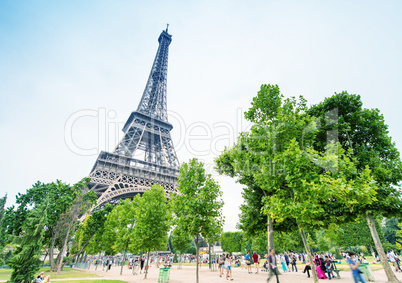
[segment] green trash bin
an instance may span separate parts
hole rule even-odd
[[[375,281],[375,279],[372,273],[369,263],[361,263],[359,267],[359,269],[362,273],[363,278],[368,281]]]
[[[159,271],[159,275],[158,282],[163,282],[161,283],[169,282],[170,276],[170,268],[168,267],[166,268],[160,268]]]

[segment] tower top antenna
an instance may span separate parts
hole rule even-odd
[[[166,32],[168,32],[168,30],[169,24],[167,24]]]

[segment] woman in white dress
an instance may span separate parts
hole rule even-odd
[[[246,263],[244,254],[241,258],[241,266],[243,268],[241,269],[246,268]]]

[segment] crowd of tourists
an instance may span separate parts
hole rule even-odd
[[[234,266],[247,270],[248,274],[263,272],[269,272],[268,282],[274,275],[279,282],[278,274],[281,267],[283,273],[292,272],[299,272],[299,269],[309,277],[311,277],[311,271],[314,267],[319,279],[328,279],[330,280],[339,276],[339,271],[335,265],[341,262],[331,253],[318,253],[313,255],[313,264],[310,263],[306,254],[293,252],[287,252],[275,254],[275,250],[272,249],[269,254],[266,254],[264,263],[260,267],[261,257],[254,251],[251,255],[248,251],[246,254],[237,256],[226,254],[219,255],[211,257],[211,264],[217,264],[219,269],[219,276],[224,277],[228,280],[234,280],[232,271]],[[132,270],[133,275],[141,274],[149,268],[149,264],[155,263],[156,267],[170,267],[173,263],[173,255],[157,256],[151,256],[148,265],[146,256],[132,256],[125,256],[128,268]],[[346,253],[341,253],[346,263],[350,266],[355,282],[365,282],[362,276],[359,267],[362,263],[368,263],[363,253],[357,254],[351,251]],[[102,270],[106,271],[110,270],[113,265],[119,266],[123,260],[123,256],[107,256],[99,258],[89,258],[87,262],[88,264],[102,265]],[[402,272],[400,264],[400,256],[393,251],[388,251],[387,254],[388,261],[392,263],[395,272]],[[193,255],[184,255],[177,258],[177,262],[188,263],[195,263],[197,258]],[[200,265],[204,264],[208,264],[210,260],[208,255],[200,255],[199,260]],[[49,277],[44,276],[42,272],[36,281],[43,283],[49,282]],[[373,253],[374,260],[372,264],[380,262],[380,258]]]

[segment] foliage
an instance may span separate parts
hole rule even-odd
[[[148,252],[147,265],[149,261],[149,252],[152,250],[160,250],[166,246],[168,239],[168,232],[171,227],[172,215],[163,187],[156,184],[151,187],[152,188],[144,193],[141,198],[138,194],[135,198],[138,204],[137,211],[137,220],[134,231],[135,234],[133,243],[137,248]],[[145,276],[146,279],[148,271],[146,269]]]
[[[209,244],[217,241],[222,231],[223,219],[221,210],[224,202],[218,199],[222,196],[219,185],[212,179],[211,175],[205,173],[204,164],[196,159],[192,159],[187,163],[183,163],[180,168],[178,182],[178,189],[180,193],[172,195],[172,209],[175,216],[175,224],[187,231],[195,239],[195,243],[197,255],[197,262],[198,262],[199,237],[203,237]],[[197,263],[196,274],[196,280],[198,283],[198,265]]]
[[[309,245],[310,248],[313,249],[317,249],[318,247],[317,243],[315,242],[310,233],[307,233],[307,241]]]
[[[35,183],[31,188],[27,190],[25,194],[18,193],[16,197],[16,206],[12,206],[7,209],[4,219],[7,233],[17,236],[21,233],[23,225],[31,209],[33,209],[42,204],[47,199],[50,201],[47,209],[48,220],[47,218],[47,225],[48,229],[45,235],[46,237],[45,241],[50,239],[54,227],[62,214],[66,212],[75,198],[77,193],[72,187],[58,180],[56,182],[48,183],[47,184],[39,182]]]
[[[335,229],[335,236],[329,236],[338,246],[342,247],[346,250],[350,246],[370,246],[375,247],[374,242],[367,224],[367,221],[363,218],[359,218],[355,221],[343,224],[339,226],[333,226],[338,228]],[[384,234],[381,228],[381,224],[379,219],[375,219],[376,224],[376,228],[379,233],[379,236],[382,242],[385,243]]]
[[[363,109],[360,95],[349,95],[346,91],[325,99],[322,103],[313,106],[308,110],[309,114],[319,118],[322,126],[313,145],[318,151],[323,152],[328,138],[337,139],[344,150],[351,148],[352,155],[355,161],[357,173],[360,173],[370,168],[370,177],[375,181],[377,188],[375,202],[358,202],[353,210],[335,202],[332,210],[351,219],[356,218],[356,215],[366,217],[378,253],[389,282],[398,282],[388,263],[376,228],[374,218],[379,215],[385,217],[401,216],[402,196],[400,185],[402,178],[402,162],[400,158],[400,154],[388,133],[388,127],[385,123],[384,118],[378,109]],[[326,135],[331,132],[336,135]]]
[[[251,109],[245,113],[245,117],[255,123],[249,133],[243,133],[239,138],[239,145],[245,148],[249,155],[243,156],[243,160],[258,160],[259,168],[251,171],[257,184],[266,191],[264,212],[278,222],[283,222],[290,217],[295,218],[301,226],[313,229],[324,227],[329,222],[345,221],[341,216],[333,217],[325,214],[325,204],[337,202],[352,210],[357,202],[363,203],[372,202],[375,194],[375,188],[371,181],[369,169],[365,169],[362,174],[357,174],[353,163],[348,157],[346,152],[332,144],[327,144],[327,152],[323,154],[312,148],[315,136],[316,128],[314,119],[306,114],[307,109],[306,102],[302,97],[298,100],[294,98],[284,99],[277,86],[267,85],[262,85],[261,89],[253,100]],[[352,182],[350,176],[356,176]]]
[[[31,282],[35,277],[35,273],[39,270],[41,262],[40,257],[44,230],[47,220],[47,207],[50,203],[46,202],[45,204],[38,206],[28,214],[25,222],[22,228],[22,236],[16,238],[16,241],[19,245],[16,250],[14,255],[8,264],[13,270],[10,280],[11,282],[20,283]]]
[[[396,245],[399,250],[402,250],[402,222],[398,224],[398,226],[399,230],[397,231],[396,232]]]
[[[138,198],[134,198],[134,200],[127,199],[123,200],[117,205],[116,205],[107,217],[103,232],[102,243],[104,250],[109,250],[114,252],[114,253],[126,251],[134,252],[137,248],[133,246],[134,232],[134,228],[138,219],[137,216]]]
[[[76,233],[74,238],[76,243],[76,245],[71,248],[70,253],[76,253],[84,250],[90,243],[93,237],[97,234],[103,235],[103,229],[106,222],[107,215],[112,211],[113,207],[111,204],[107,203],[103,208],[93,211],[92,214],[86,216],[85,220],[79,226]],[[100,249],[98,250],[93,249],[91,254],[95,254],[101,251]],[[94,243],[95,241],[91,242],[96,245],[96,244],[101,245],[101,243]]]
[[[53,270],[57,269],[57,274],[59,274],[62,269],[63,265],[63,257],[67,249],[68,244],[71,242],[73,236],[78,225],[78,220],[80,216],[85,214],[96,202],[97,197],[95,192],[88,188],[89,178],[85,178],[75,184],[72,189],[76,194],[75,198],[66,212],[60,215],[60,219],[56,224],[53,235],[53,239],[60,239],[61,243],[59,251],[56,261],[55,266],[52,265],[53,259],[53,253],[50,254],[50,260]]]
[[[8,240],[6,239],[8,238],[5,232],[5,228],[3,224],[4,222],[3,220],[5,212],[5,206],[7,198],[7,195],[6,195],[2,198],[0,198],[0,265],[4,265],[5,263],[4,252],[4,248]]]
[[[43,244],[49,246],[50,262],[54,270],[55,268],[55,263],[53,259],[53,247],[56,245],[61,251],[65,245],[66,235],[66,231],[75,227],[75,219],[70,229],[67,229],[67,219],[73,210],[77,211],[81,209],[77,206],[72,210],[73,206],[77,203],[77,199],[81,197],[81,204],[93,202],[96,196],[93,191],[83,194],[83,190],[87,189],[86,183],[90,180],[86,178],[73,185],[72,187],[58,180],[55,182],[45,184],[38,181],[29,189],[23,194],[18,193],[16,200],[16,205],[9,208],[5,212],[2,224],[7,234],[11,236],[18,236],[23,232],[22,228],[30,212],[43,204],[45,200],[49,200],[47,207],[47,220],[46,225],[47,229],[44,234]],[[67,237],[68,242],[72,237]],[[58,260],[61,260],[61,254]]]
[[[316,230],[317,240],[317,245],[318,251],[323,252],[327,252],[330,250],[330,246],[329,241],[325,236],[324,234],[324,230],[318,230],[317,232]]]
[[[238,183],[245,185],[242,192],[243,202],[240,207],[239,221],[237,228],[241,230],[246,237],[252,238],[260,235],[261,232],[266,232],[268,220],[267,216],[263,214],[263,210],[264,204],[263,199],[269,193],[260,187],[256,182],[253,174],[254,170],[258,170],[260,167],[259,160],[249,153],[249,149],[240,141],[231,148],[230,149],[226,148],[215,160],[217,173],[232,177],[236,177]],[[296,224],[294,219],[289,218],[285,221],[279,222],[273,220],[273,230],[280,232],[286,232],[291,231]]]
[[[221,234],[221,246],[223,250],[224,251],[230,253],[237,252],[241,252],[242,250],[243,236],[241,232],[226,232]]]
[[[192,159],[189,163],[183,163],[180,169],[179,177],[178,181],[180,194],[173,195],[172,200],[172,206],[175,217],[175,224],[188,231],[189,234],[194,237],[202,237],[206,239],[210,239],[214,238],[217,240],[220,235],[222,230],[223,220],[221,209],[223,206],[223,201],[217,199],[222,196],[219,186],[212,178],[210,174],[205,174],[205,170],[202,163],[196,159]]]
[[[91,224],[86,227],[81,228],[86,231],[84,233],[87,235],[91,233],[94,235],[89,241],[87,245],[86,249],[89,254],[95,254],[99,253],[103,251],[108,255],[112,255],[112,250],[105,248],[110,245],[104,246],[103,241],[103,236],[105,233],[105,228],[107,221],[107,219],[112,210],[113,210],[114,206],[110,204],[106,204],[103,209],[95,211],[91,214],[92,219]],[[81,241],[84,242],[85,237],[83,237]]]
[[[375,201],[376,186],[370,174],[370,170],[366,168],[358,172],[349,152],[343,149],[334,141],[326,142],[325,151],[319,151],[313,147],[316,138],[317,126],[314,118],[307,114],[307,102],[302,96],[298,100],[293,97],[285,99],[281,93],[278,86],[268,85],[262,85],[257,95],[253,99],[251,107],[245,114],[246,119],[254,123],[250,131],[239,136],[238,142],[233,150],[241,149],[235,161],[234,168],[246,169],[253,177],[257,186],[264,190],[263,206],[263,213],[279,223],[285,223],[292,217],[300,230],[303,242],[311,260],[310,250],[303,227],[314,230],[323,228],[333,222],[345,222],[350,220],[332,209],[335,204],[351,211],[356,210],[357,204],[369,204]],[[313,270],[314,280],[318,281],[316,274]]]
[[[298,231],[295,231],[291,232],[277,232],[275,238],[276,243],[275,246],[275,250],[279,252],[282,251],[282,252],[287,251],[299,251],[299,252],[303,251],[303,245],[302,241],[300,237],[300,233]]]
[[[395,245],[396,243],[396,232],[401,229],[398,226],[399,223],[397,218],[393,217],[385,220],[385,224],[383,228],[384,234],[385,239],[391,244]]]
[[[189,254],[196,255],[197,252],[196,249],[194,242],[195,241],[191,241],[190,246],[191,247],[184,252],[185,254]]]
[[[192,241],[191,235],[184,229],[181,226],[177,225],[172,232],[171,239],[172,237],[172,244],[174,248],[174,250],[182,254],[184,253],[192,247],[191,245]]]
[[[309,114],[319,118],[321,125],[314,143],[314,147],[321,152],[325,151],[325,147],[328,137],[328,133],[333,132],[341,145],[346,150],[350,148],[355,161],[357,172],[365,171],[368,166],[371,171],[370,175],[372,176],[378,186],[376,197],[376,201],[371,203],[359,203],[358,209],[353,211],[352,218],[354,213],[359,213],[364,215],[368,212],[375,215],[381,215],[387,217],[401,216],[402,197],[399,184],[402,180],[402,163],[400,158],[400,154],[391,138],[388,135],[388,127],[385,123],[384,118],[378,109],[363,109],[360,95],[349,94],[346,92],[342,92],[325,99],[323,102],[313,106],[308,109]],[[351,210],[345,209],[344,213],[350,215]],[[338,210],[342,208],[337,207]]]
[[[151,187],[151,189],[145,192],[141,198],[138,194],[135,199],[138,203],[137,211],[138,220],[135,227],[135,234],[136,238],[135,240],[137,248],[147,251],[154,250],[159,250],[165,248],[168,237],[168,232],[171,226],[172,217],[163,187],[156,184]]]

